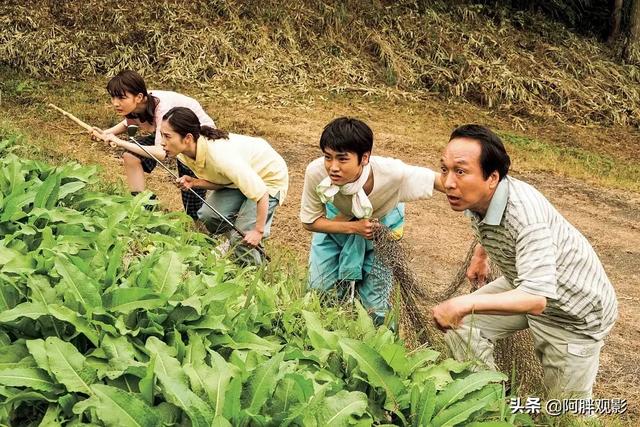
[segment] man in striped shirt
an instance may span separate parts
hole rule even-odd
[[[488,274],[488,258],[498,265],[503,275],[472,293],[444,301],[433,309],[433,316],[438,326],[447,331],[445,338],[455,357],[460,360],[476,358],[494,370],[493,343],[519,330],[531,328],[536,354],[541,360],[546,388],[552,396],[590,398],[599,364],[600,350],[617,317],[617,302],[614,290],[595,252],[584,236],[565,219],[542,194],[528,184],[508,176],[510,159],[499,137],[485,126],[465,125],[456,129],[452,134],[441,161],[441,177],[451,208],[456,211],[464,211],[471,219],[471,225],[480,244],[476,248],[467,275],[472,280],[482,281]]]

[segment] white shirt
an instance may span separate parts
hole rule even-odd
[[[427,168],[409,165],[397,159],[375,156],[370,156],[371,173],[373,177],[373,188],[368,196],[373,208],[372,218],[381,218],[389,212],[400,202],[406,202],[429,198],[432,196],[435,180],[435,173]],[[310,224],[320,217],[325,216],[325,207],[316,191],[317,185],[328,175],[324,165],[324,158],[318,158],[310,163],[306,170],[300,210],[300,218],[303,223]],[[334,196],[334,205],[344,216],[353,217],[351,196],[339,193]]]

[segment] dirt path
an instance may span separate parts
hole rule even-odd
[[[255,107],[248,103],[226,100],[205,106],[216,116],[219,126],[234,132],[264,136],[283,156],[290,167],[291,187],[287,202],[277,213],[273,228],[273,242],[293,249],[305,263],[310,235],[302,229],[297,217],[304,170],[307,163],[320,155],[317,143],[322,128],[331,118],[346,114],[364,118],[372,127],[376,135],[375,154],[392,156],[414,164],[436,167],[439,155],[454,124],[472,120],[441,109],[435,111],[426,106],[411,106],[394,109],[367,102],[326,102],[304,108],[282,107]],[[640,291],[638,285],[640,277],[640,195],[590,186],[580,181],[538,173],[518,173],[517,159],[514,163],[514,174],[534,185],[547,196],[563,215],[589,239],[600,256],[617,291],[620,307],[620,317],[604,348],[595,395],[600,398],[628,398],[629,404],[628,417],[640,418],[640,329]],[[432,199],[407,205],[406,239],[412,248],[416,273],[426,283],[448,283],[458,269],[471,240],[471,233],[464,215],[452,211],[442,194]],[[100,163],[112,178],[122,173],[119,161],[104,148],[78,143],[84,136],[71,137],[67,136],[56,137],[58,153],[85,163]],[[181,208],[177,191],[159,170],[150,177],[148,187],[157,193],[163,205],[171,210]],[[40,123],[50,134],[60,134],[60,125],[56,128]],[[106,114],[108,107],[101,104],[98,116]]]

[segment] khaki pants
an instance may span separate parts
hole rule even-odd
[[[591,398],[593,385],[598,371],[600,352],[603,342],[571,331],[539,322],[536,315],[501,315],[473,314],[465,317],[462,326],[458,329],[448,331],[445,335],[445,340],[457,360],[479,360],[491,369],[496,370],[493,353],[495,341],[509,336],[517,331],[529,328],[532,334],[536,355],[541,362],[544,372],[544,385],[551,398]],[[514,289],[505,278],[502,277],[478,289],[474,294],[491,294],[504,292]]]

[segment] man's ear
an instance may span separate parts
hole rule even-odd
[[[494,170],[488,178],[489,182],[489,186],[492,190],[496,188],[499,183],[500,179],[499,171],[495,170]]]
[[[363,165],[363,166],[369,163],[370,157],[371,152],[366,152],[362,154],[361,165]]]
[[[193,134],[189,133],[187,133],[183,139],[183,142],[186,143],[195,142],[195,138],[194,138]]]

